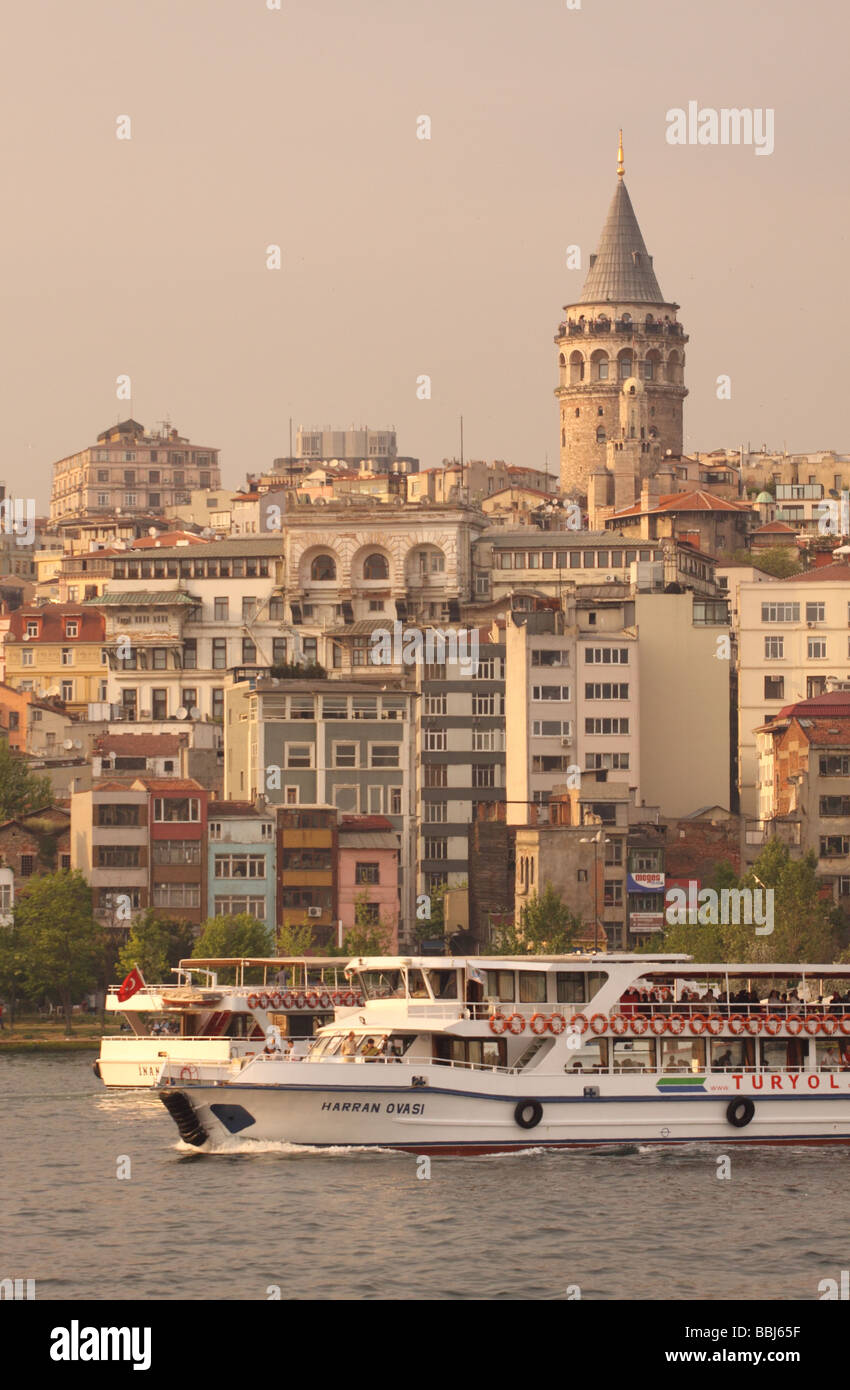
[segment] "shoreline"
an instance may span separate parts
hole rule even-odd
[[[79,1051],[99,1052],[99,1040],[79,1038],[63,1039],[11,1039],[7,1041],[0,1037],[0,1057],[6,1052],[23,1053],[29,1052],[40,1053],[46,1052]]]

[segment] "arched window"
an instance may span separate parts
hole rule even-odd
[[[566,432],[565,428],[562,428],[561,435],[561,444],[564,448],[566,444]]]
[[[575,410],[575,417],[578,418],[580,417],[580,408],[576,407]]]
[[[593,379],[606,382],[609,378],[609,361],[608,356],[605,352],[600,350],[593,354],[591,360],[591,375]]]
[[[597,443],[601,443],[606,441],[606,432],[604,426],[598,426],[596,433],[596,437]]]
[[[333,581],[337,578],[335,560],[331,555],[323,554],[315,557],[312,562],[310,572],[312,581],[320,582]]]
[[[577,384],[584,380],[584,357],[580,352],[574,351],[570,357],[570,384]]]
[[[620,354],[618,358],[618,375],[620,382],[628,379],[633,373],[633,359],[630,352],[627,351]]]
[[[385,557],[379,553],[373,553],[366,558],[363,569],[364,579],[369,580],[382,580],[389,578],[389,568],[388,563]]]

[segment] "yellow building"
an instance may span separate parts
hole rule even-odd
[[[62,700],[71,713],[85,713],[88,703],[106,700],[108,670],[104,640],[105,621],[101,612],[67,603],[22,607],[9,615],[9,629],[5,643],[6,683],[16,689],[32,691],[37,695],[54,695]]]

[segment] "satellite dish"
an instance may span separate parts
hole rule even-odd
[[[73,746],[73,742],[69,739],[64,740],[62,745],[65,750],[71,750]]]
[[[156,537],[158,533],[157,527],[150,527],[147,534],[151,537]]]
[[[182,706],[177,709],[176,714],[176,718],[181,720],[185,720],[187,718],[188,712],[186,708]]]
[[[30,640],[31,636],[28,632],[24,632],[22,635],[22,640]]]
[[[192,707],[188,712],[189,718],[196,720],[200,718],[200,710],[196,707]]]
[[[76,748],[81,749],[83,745],[81,740],[78,739],[73,741],[73,746]]]

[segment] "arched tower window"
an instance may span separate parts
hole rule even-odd
[[[570,385],[578,384],[584,380],[584,371],[585,365],[583,355],[576,350],[570,355]]]
[[[608,354],[601,350],[596,350],[591,357],[591,378],[597,380],[606,382],[609,378],[609,361]]]
[[[682,377],[681,365],[679,355],[675,350],[669,354],[667,365],[667,381],[678,385],[681,381]]]
[[[598,426],[596,433],[596,439],[597,443],[604,443],[607,437],[604,426]]]
[[[623,381],[633,375],[633,357],[631,351],[626,349],[622,351],[618,354],[618,380]]]

